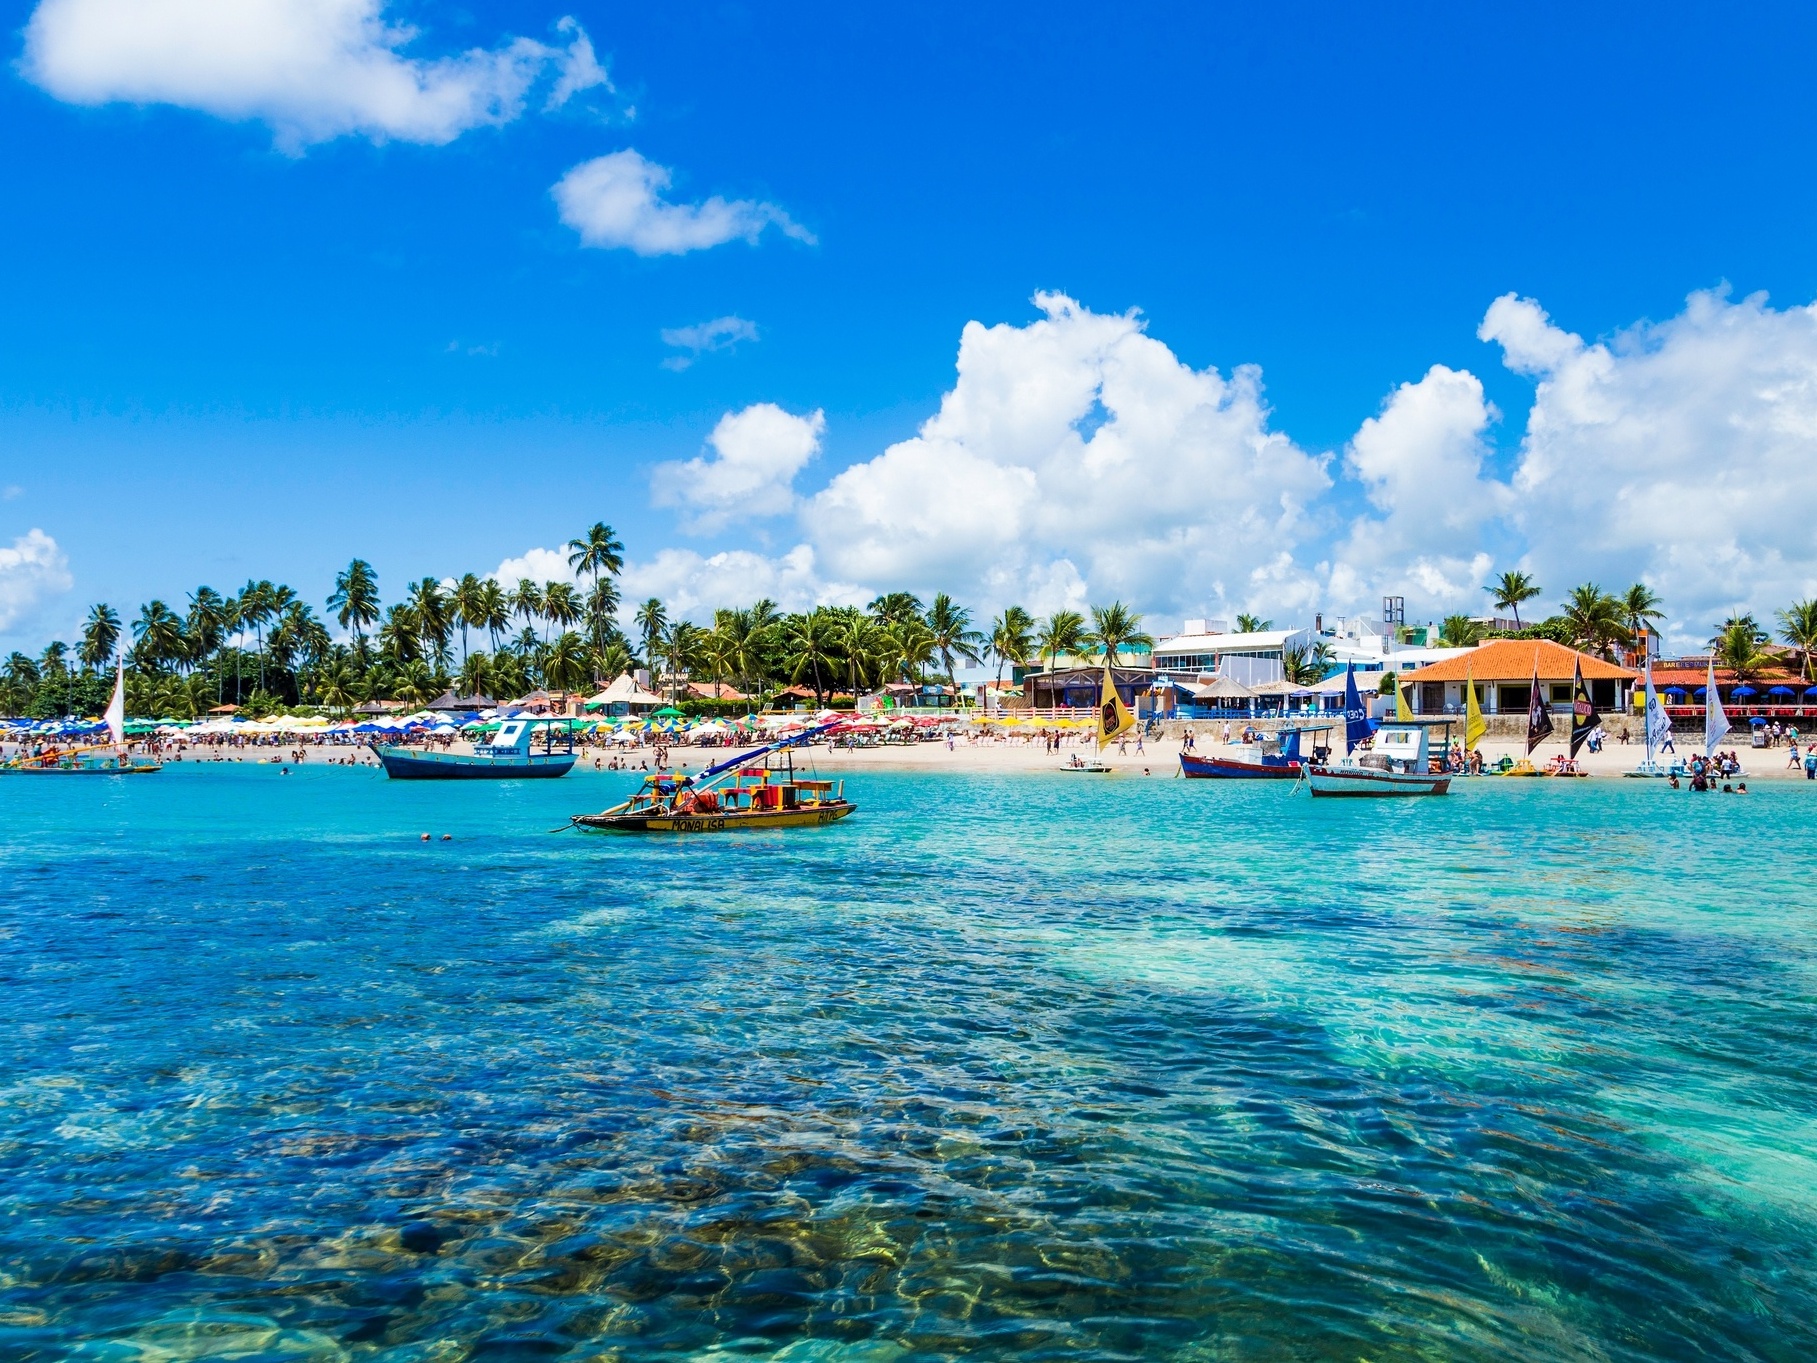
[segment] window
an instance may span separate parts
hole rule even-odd
[[[1498,686],[1498,709],[1505,713],[1524,712],[1530,707],[1532,696],[1531,684],[1502,684]]]
[[[1600,711],[1613,710],[1617,704],[1616,695],[1616,682],[1612,679],[1591,680],[1588,684],[1592,704]]]
[[[1550,683],[1550,701],[1554,704],[1569,704],[1573,700],[1571,683]]]
[[[1444,707],[1444,683],[1420,683],[1419,706],[1422,713],[1431,714],[1443,713]]]

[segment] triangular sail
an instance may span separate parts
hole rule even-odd
[[[1097,746],[1099,751],[1135,725],[1134,717],[1122,700],[1116,690],[1110,665],[1107,660],[1104,672],[1098,716],[1097,733]]]
[[[1654,688],[1651,670],[1651,653],[1650,648],[1645,661],[1645,707],[1644,730],[1647,753],[1647,762],[1651,767],[1656,752],[1672,734],[1672,724]]]
[[[1367,714],[1356,685],[1354,666],[1347,664],[1346,685],[1344,697],[1346,752],[1351,752],[1370,737],[1374,727]]]
[[[1573,722],[1569,744],[1570,757],[1574,759],[1583,744],[1600,724],[1600,717],[1594,707],[1583,678],[1580,658],[1575,667],[1573,685]]]
[[[125,741],[124,727],[125,711],[123,657],[117,659],[116,685],[111,699],[104,716],[112,743],[117,746],[123,746]]]
[[[1395,716],[1398,722],[1411,722],[1414,718],[1408,697],[1405,684],[1397,681],[1395,697]]]
[[[1730,725],[1719,695],[1714,670],[1713,656],[1709,662],[1706,686],[1705,757],[1713,757],[1717,747],[1730,730]]]
[[[1466,704],[1464,734],[1464,746],[1466,751],[1473,751],[1487,732],[1487,725],[1478,700],[1470,670],[1466,671]]]
[[[1538,669],[1537,650],[1530,697],[1526,751],[1530,756],[1539,743],[1552,734],[1553,727],[1548,704],[1543,695]]]

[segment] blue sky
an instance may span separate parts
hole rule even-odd
[[[137,23],[175,25],[182,40],[109,46],[120,0],[9,5],[12,65],[0,79],[0,174],[10,189],[0,240],[0,647],[33,646],[103,598],[120,606],[274,576],[319,602],[349,556],[369,557],[391,590],[410,577],[492,570],[607,519],[637,565],[628,582],[700,611],[745,581],[806,602],[896,585],[949,589],[981,608],[1129,597],[1163,624],[1188,614],[1362,609],[1398,589],[1418,616],[1482,601],[1482,571],[1525,564],[1558,593],[1584,576],[1655,582],[1692,636],[1736,604],[1766,612],[1816,588],[1817,493],[1800,461],[1817,274],[1811,12],[1777,5],[1724,14],[1673,7],[1293,7],[1271,15],[1215,6],[1098,6],[380,5],[378,0],[249,0],[240,22],[270,23],[276,53],[249,64],[218,0],[133,0]],[[378,59],[420,65],[530,39],[521,114],[378,113],[336,86],[371,72],[344,64],[287,72],[296,35],[347,12],[418,31],[372,40]],[[876,461],[972,382],[1049,433],[1127,432],[1120,483],[1153,489],[1149,507],[1067,479],[1076,450],[1001,444],[1004,419],[957,415],[894,462],[958,480],[1006,531],[987,554],[963,528],[942,538],[955,504]],[[620,221],[593,239],[550,191],[578,166],[626,151],[671,175],[658,205],[729,201],[732,239],[671,254],[642,254]],[[1176,360],[1183,373],[1258,365],[1261,411],[1208,437],[1191,411],[1149,421]],[[712,507],[652,504],[653,469],[698,458],[751,464]],[[1711,467],[1734,484],[1722,523],[1657,514],[1635,535],[1633,508],[1662,477],[1705,516],[1695,479]],[[1162,356],[1117,406],[1093,385],[1122,370],[1129,329],[1077,330],[1134,310]],[[771,430],[787,449],[706,446],[718,423],[759,403],[816,426]],[[583,30],[609,79],[546,107]],[[963,327],[1002,329],[1004,353],[955,380]],[[725,317],[747,339],[696,355],[662,337]],[[1490,304],[1508,293],[1538,305],[1479,339]],[[1050,414],[1045,325],[1067,357]],[[1240,464],[1265,436],[1291,446],[1288,463]],[[1560,405],[1535,446],[1528,415],[1540,391]],[[1042,323],[1036,291],[1063,293],[1077,309]],[[1664,465],[1625,495],[1638,458]]]

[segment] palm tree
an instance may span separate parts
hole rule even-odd
[[[460,626],[462,642],[462,658],[464,667],[468,654],[468,626],[484,626],[484,595],[482,582],[475,574],[467,573],[458,580],[449,598],[453,616]]]
[[[384,658],[393,665],[402,665],[421,657],[421,636],[420,625],[415,612],[408,603],[396,603],[388,609],[379,630],[380,649]]]
[[[426,662],[419,657],[405,663],[398,671],[393,689],[395,698],[411,709],[420,708],[436,695],[439,689]]]
[[[660,599],[652,597],[637,607],[633,615],[633,622],[639,630],[646,662],[653,670],[656,664],[656,646],[668,624],[666,608]]]
[[[276,599],[277,589],[270,580],[249,580],[238,596],[240,625],[255,629],[259,662],[259,690],[264,691],[264,625],[278,609]]]
[[[911,619],[920,620],[923,615],[922,603],[918,597],[908,592],[892,592],[880,596],[870,602],[866,609],[871,616],[880,623],[892,625],[901,624]]]
[[[541,617],[543,607],[542,590],[532,579],[522,578],[506,598],[512,614],[523,619],[527,628]]]
[[[92,607],[88,617],[78,655],[81,662],[89,668],[99,670],[112,660],[121,632],[121,622],[117,613],[106,603],[98,603]]]
[[[1817,599],[1808,599],[1793,604],[1790,608],[1776,612],[1781,629],[1781,637],[1786,643],[1799,650],[1802,656],[1801,677],[1808,682],[1811,678],[1813,655],[1817,650]]]
[[[615,617],[620,605],[620,599],[616,578],[608,576],[598,579],[587,594],[584,610],[589,635],[596,651],[608,643],[617,631]]]
[[[1761,649],[1760,633],[1750,615],[1728,620],[1724,629],[1713,641],[1716,658],[1720,665],[1731,671],[1738,682],[1746,682],[1756,675],[1771,661],[1771,657]]]
[[[1470,648],[1480,643],[1482,638],[1482,626],[1467,616],[1460,614],[1446,616],[1440,628],[1439,639],[1440,646],[1456,648]]]
[[[1565,603],[1564,620],[1573,645],[1584,651],[1606,652],[1610,644],[1624,633],[1621,603],[1593,583],[1586,583],[1572,590]]]
[[[142,607],[139,620],[133,626],[136,662],[146,671],[159,671],[166,662],[181,661],[187,654],[187,645],[181,620],[163,601],[154,599]]]
[[[1142,618],[1118,600],[1107,607],[1091,606],[1092,628],[1081,638],[1084,645],[1102,654],[1107,665],[1114,664],[1121,649],[1126,646],[1137,648],[1152,648],[1154,643],[1152,636],[1140,630]]]
[[[223,694],[223,669],[218,657],[226,642],[229,616],[228,603],[211,587],[202,585],[191,595],[186,620],[186,627],[194,660],[199,664],[210,654],[216,655],[216,703],[220,704]]]
[[[673,623],[658,642],[667,676],[671,703],[677,699],[680,678],[698,663],[706,633],[690,622],[683,620]]]
[[[1238,633],[1260,633],[1269,630],[1272,625],[1272,621],[1252,614],[1244,613],[1239,613],[1236,623]]]
[[[602,583],[620,574],[624,565],[623,546],[614,536],[612,529],[602,522],[593,525],[583,537],[568,542],[570,568],[577,573],[591,573],[593,580],[593,590],[588,599],[590,629],[596,648],[604,642],[605,624],[617,604],[616,590],[601,592]]]
[[[497,653],[499,636],[508,629],[512,611],[506,595],[497,580],[489,577],[481,584],[479,624],[487,630],[491,651]]]
[[[356,640],[363,640],[365,628],[377,623],[381,615],[376,576],[369,563],[356,557],[335,579],[335,590],[326,603],[342,627],[351,629]]]
[[[581,635],[571,630],[564,630],[553,639],[543,653],[542,666],[545,685],[564,691],[578,690],[583,686],[587,673],[587,646]]]
[[[1035,620],[1023,607],[1011,605],[992,623],[989,647],[998,664],[996,682],[1001,688],[1003,669],[1006,663],[1014,667],[1026,667],[1035,647],[1034,636]]]
[[[545,585],[543,596],[543,615],[551,624],[564,629],[580,620],[582,613],[581,601],[573,585],[565,582],[550,582]]]
[[[436,578],[426,576],[409,589],[408,604],[416,622],[424,656],[439,661],[445,657],[451,638],[453,624],[449,599]]]
[[[791,681],[800,681],[804,674],[811,676],[817,708],[822,705],[825,692],[823,677],[837,665],[836,639],[838,626],[830,611],[823,607],[817,607],[806,614],[789,617],[783,630],[783,643]]]
[[[1515,571],[1504,571],[1496,582],[1485,588],[1491,595],[1495,609],[1509,609],[1513,610],[1516,627],[1521,628],[1519,606],[1541,594],[1543,589],[1536,585],[1529,574]]]
[[[1285,680],[1299,686],[1311,686],[1323,680],[1331,668],[1334,654],[1330,644],[1319,640],[1309,647],[1297,646],[1286,649],[1283,655],[1283,676]]]
[[[354,689],[357,684],[357,679],[350,665],[344,661],[338,661],[325,668],[317,675],[315,685],[316,693],[322,704],[331,709],[344,712],[354,705]]]
[[[956,687],[955,660],[961,657],[974,665],[980,665],[982,652],[987,642],[984,635],[971,627],[971,615],[968,609],[957,605],[950,596],[943,592],[937,594],[928,610],[925,623],[934,636],[935,646],[944,666],[949,686]]]
[[[496,698],[492,687],[496,684],[495,677],[496,670],[492,654],[483,651],[473,653],[465,658],[458,680],[461,694],[467,697],[479,697]]]
[[[40,685],[62,683],[64,690],[63,702],[59,711],[66,711],[73,708],[69,703],[70,692],[67,662],[68,647],[61,641],[53,640],[45,649],[38,660],[37,667]]]
[[[1081,614],[1068,610],[1057,610],[1038,627],[1036,641],[1038,655],[1048,658],[1048,673],[1056,669],[1058,656],[1077,655],[1085,646],[1085,621]]]
[[[1660,610],[1661,598],[1643,583],[1632,584],[1619,600],[1621,615],[1638,646],[1643,634],[1649,631],[1653,622],[1664,618],[1664,612]]]

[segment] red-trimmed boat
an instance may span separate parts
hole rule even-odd
[[[1303,735],[1333,732],[1334,725],[1307,726],[1281,729],[1275,736],[1263,735],[1258,740],[1239,749],[1239,756],[1202,756],[1182,751],[1180,758],[1182,775],[1189,778],[1252,779],[1299,779],[1307,759],[1302,750]],[[1329,756],[1329,748],[1319,746],[1315,739],[1309,754],[1311,761],[1323,761]]]

